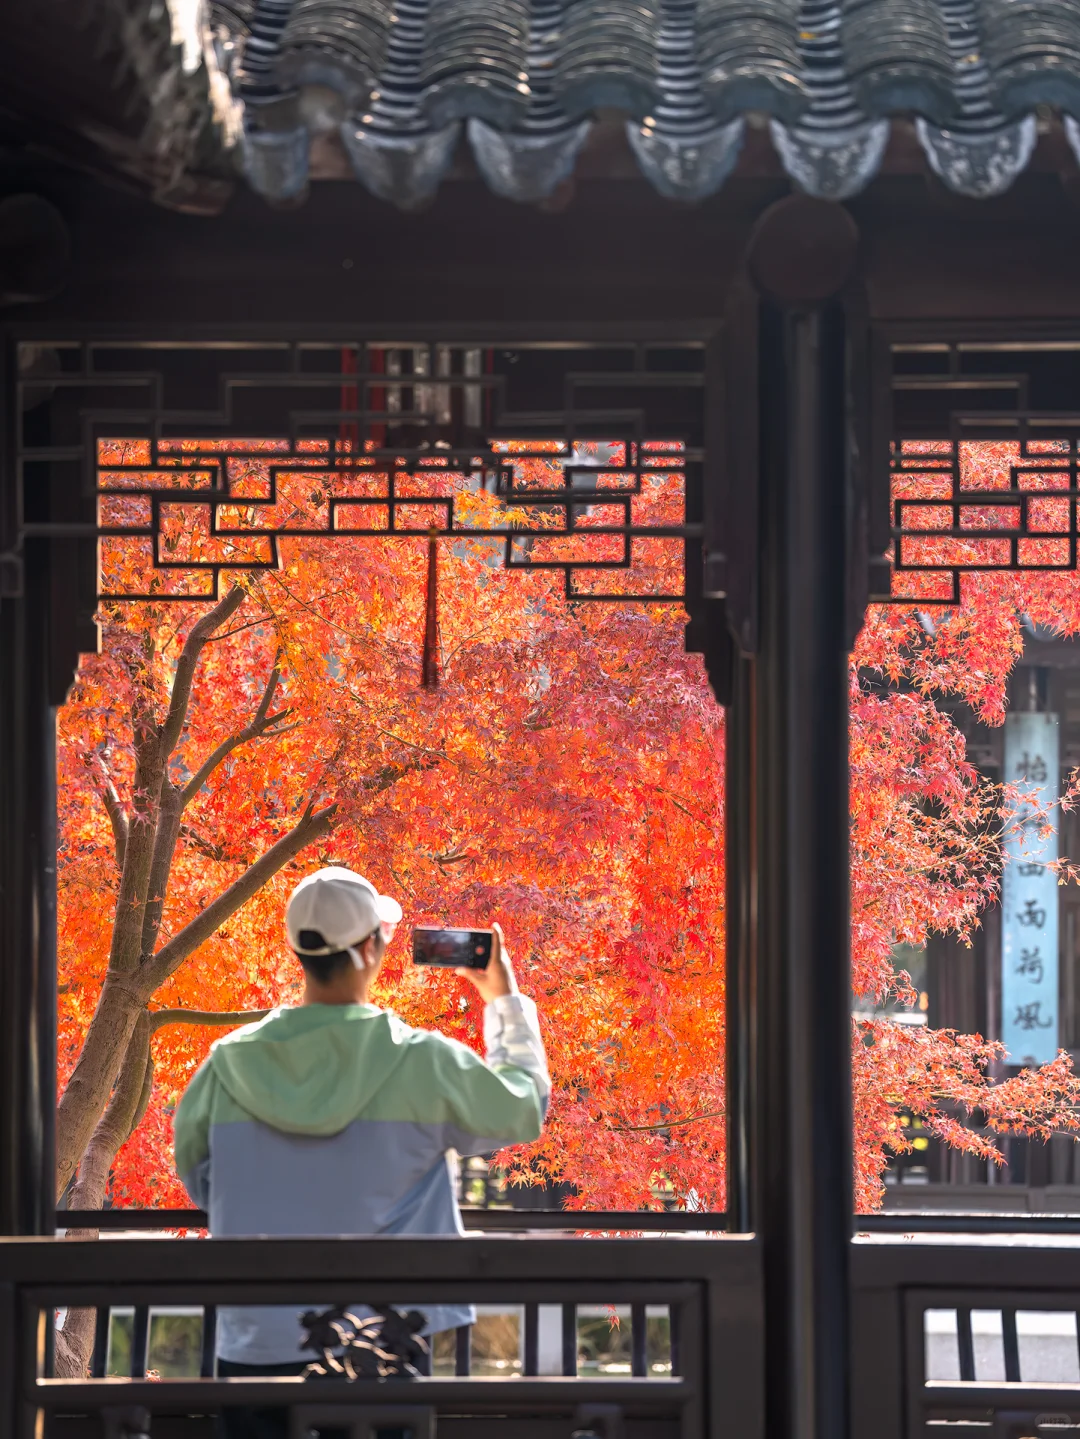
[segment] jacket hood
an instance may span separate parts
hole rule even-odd
[[[242,1028],[216,1042],[211,1051],[211,1064],[220,1083],[241,1108],[263,1123],[286,1132],[325,1136],[341,1132],[389,1081],[405,1057],[412,1032],[393,1015],[372,1005],[315,1005],[276,1010],[257,1023]]]

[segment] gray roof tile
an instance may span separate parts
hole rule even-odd
[[[527,201],[545,197],[570,173],[595,109],[624,110],[630,144],[644,175],[664,194],[692,201],[716,192],[738,160],[746,111],[766,112],[780,159],[794,181],[812,194],[844,199],[866,185],[881,163],[892,115],[913,115],[930,166],[950,187],[975,196],[998,193],[1025,167],[1035,143],[1034,106],[1048,103],[1080,117],[1080,0],[500,0],[299,0],[222,0],[216,13],[226,22],[247,3],[252,37],[238,81],[240,95],[251,92],[247,123],[250,181],[266,193],[303,183],[293,167],[268,167],[267,149],[293,150],[302,86],[330,86],[342,99],[342,135],[360,179],[383,197],[408,204],[429,196],[451,164],[458,122],[465,122],[478,167],[498,193]],[[284,103],[284,110],[265,105],[268,83]]]

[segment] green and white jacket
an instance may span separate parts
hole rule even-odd
[[[442,1235],[463,1233],[456,1197],[454,1152],[472,1156],[538,1138],[551,1089],[534,1002],[514,993],[487,1004],[484,1019],[486,1058],[442,1034],[411,1028],[392,1013],[369,1005],[284,1008],[217,1041],[183,1096],[174,1121],[176,1167],[194,1203],[208,1210],[212,1235]],[[250,1364],[275,1364],[301,1360],[299,1314],[314,1304],[257,1308],[224,1308],[218,1312],[218,1356]],[[426,1306],[429,1332],[471,1321],[467,1306]]]

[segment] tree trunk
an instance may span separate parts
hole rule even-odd
[[[86,1377],[94,1346],[96,1310],[92,1308],[68,1309],[62,1327],[57,1330],[55,1336],[55,1373],[58,1378],[82,1379]],[[69,1238],[97,1238],[97,1231],[71,1231]]]
[[[104,1114],[97,1124],[78,1169],[78,1177],[70,1193],[69,1204],[72,1209],[102,1209],[106,1197],[110,1168],[114,1157],[130,1135],[137,1121],[150,1057],[150,1016],[144,1007],[135,1017],[120,1074]],[[63,1327],[57,1331],[55,1350],[56,1376],[64,1378],[85,1378],[93,1348],[96,1312],[93,1308],[68,1309]],[[97,1230],[71,1230],[67,1237],[74,1240],[98,1239]]]
[[[206,643],[244,600],[244,589],[235,587],[194,625],[185,642],[173,676],[167,714],[159,724],[150,690],[143,685],[154,655],[149,641],[131,674],[138,687],[131,715],[136,764],[127,811],[99,755],[94,761],[101,775],[100,791],[112,826],[120,880],[108,965],[99,1000],[70,1079],[59,1104],[57,1119],[57,1196],[62,1195],[78,1172],[68,1200],[71,1209],[100,1210],[106,1201],[112,1162],[145,1111],[152,1083],[151,1034],[164,1023],[239,1023],[249,1016],[199,1014],[190,1020],[181,1010],[154,1018],[146,1008],[154,993],[208,937],[299,852],[331,830],[336,807],[316,810],[312,801],[289,831],[155,953],[184,809],[237,746],[287,732],[288,711],[271,712],[281,673],[276,661],[252,721],[220,743],[184,784],[173,783],[169,767],[186,722],[196,668]],[[56,1344],[56,1373],[63,1377],[82,1377],[92,1352],[94,1329],[93,1310],[69,1310]],[[97,1238],[97,1230],[70,1231],[70,1238]]]
[[[73,1072],[59,1104],[57,1118],[57,1196],[63,1193],[96,1135],[94,1127],[105,1111],[113,1086],[130,1050],[132,1037],[140,1012],[145,1009],[147,998],[135,976],[116,977],[111,975],[106,978],[99,1001]],[[100,1207],[100,1203],[85,1207]]]
[[[59,1105],[57,1124],[57,1193],[62,1195],[91,1140],[94,1125],[106,1106],[114,1082],[125,1059],[136,1019],[156,990],[183,961],[293,857],[331,830],[335,807],[315,811],[309,806],[292,829],[251,865],[247,871],[132,974],[108,973],[79,1058]]]
[[[151,1018],[145,1006],[135,1018],[117,1082],[104,1113],[95,1128],[78,1167],[78,1177],[71,1190],[69,1204],[72,1209],[101,1209],[105,1201],[112,1160],[133,1131],[143,1090],[150,1053]]]

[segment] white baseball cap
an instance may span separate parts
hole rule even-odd
[[[351,952],[355,964],[361,964],[360,958],[353,946],[366,939],[383,924],[398,924],[404,913],[396,900],[380,894],[368,880],[343,867],[331,865],[303,878],[292,893],[286,909],[286,926],[289,945],[302,958],[324,956],[344,951]],[[316,931],[324,943],[316,947],[301,943],[301,933]],[[304,934],[310,942],[312,934]]]

